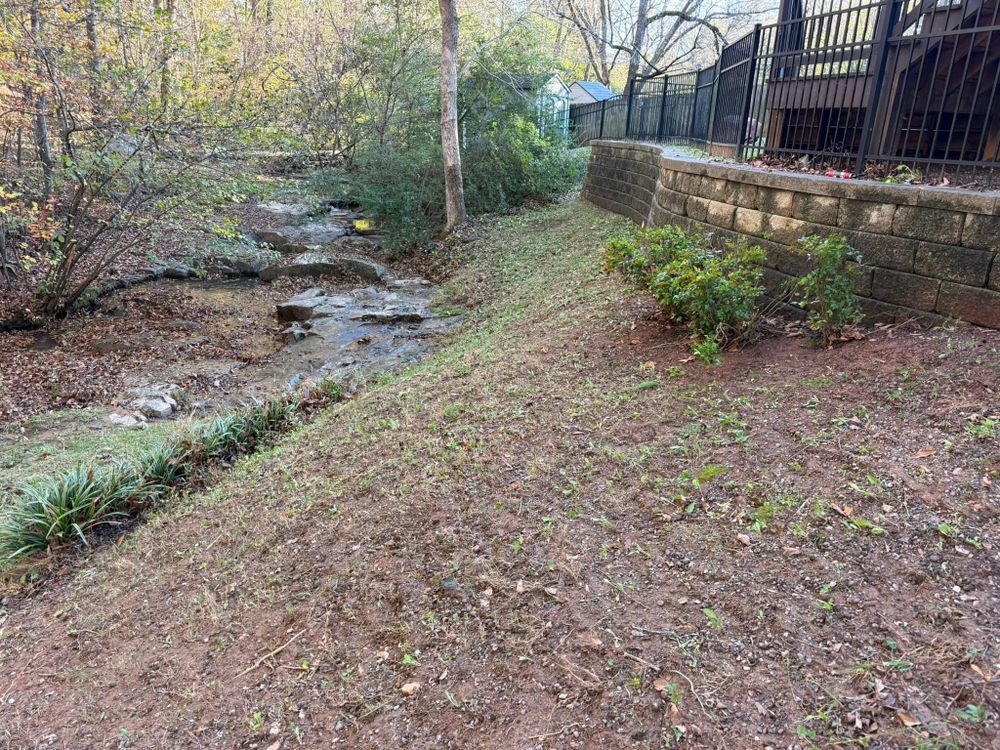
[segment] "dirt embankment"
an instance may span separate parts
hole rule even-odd
[[[422,366],[379,384],[221,478],[213,490],[178,501],[119,544],[71,560],[72,568],[28,587],[14,581],[0,612],[1,735],[11,747],[276,748],[631,748],[992,747],[997,732],[1000,616],[998,541],[1000,334],[971,328],[935,331],[882,330],[831,351],[816,351],[800,337],[772,338],[711,368],[690,360],[683,330],[667,327],[645,299],[626,297],[618,281],[599,275],[596,247],[622,220],[575,202],[484,227],[469,264],[452,283],[481,306],[463,335]]]

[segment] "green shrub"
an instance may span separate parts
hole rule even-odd
[[[481,132],[469,140],[463,154],[463,168],[466,185],[467,207],[471,215],[503,210],[518,206],[530,200],[549,200],[565,193],[579,183],[586,169],[586,162],[581,159],[579,152],[569,150],[561,140],[542,137],[534,123],[520,116],[512,117],[484,124]]]
[[[808,311],[808,325],[820,335],[823,345],[828,347],[832,341],[843,334],[845,328],[860,321],[862,316],[857,299],[852,291],[852,276],[857,273],[856,263],[861,261],[861,255],[850,246],[843,234],[824,237],[813,235],[801,239],[795,250],[809,258],[814,269],[797,281],[794,288],[794,299]]]
[[[764,259],[764,250],[744,243],[728,244],[724,252],[714,251],[704,239],[698,239],[653,275],[651,290],[663,308],[678,319],[690,321],[694,333],[700,338],[715,340],[721,346],[740,339],[756,323],[758,316],[758,301],[764,290],[762,282],[763,272],[760,266]]]
[[[675,226],[670,225],[665,227],[640,230],[616,236],[609,241],[604,250],[604,269],[607,273],[620,272],[636,288],[642,290],[650,290],[655,270],[674,260],[679,254],[690,251],[691,246],[697,244],[697,239]]]
[[[542,137],[534,123],[518,115],[512,115],[502,120],[468,126],[466,142],[462,151],[464,189],[467,209],[470,216],[510,209],[531,200],[553,200],[578,185],[586,169],[586,157],[581,150],[568,148],[561,140]],[[441,149],[435,133],[417,134],[404,148],[388,144],[362,149],[355,158],[352,193],[365,213],[386,237],[390,247],[414,246],[427,242],[440,232],[445,222],[443,171]]]
[[[440,145],[436,141],[423,139],[403,149],[387,144],[378,148],[364,149],[356,156],[353,192],[365,214],[386,237],[391,247],[404,247],[426,243],[443,226],[445,220],[443,170]]]
[[[689,234],[676,227],[670,227],[637,230],[630,236],[620,236],[609,242],[605,249],[604,267],[607,272],[619,271],[637,288],[650,291],[667,314],[675,321],[690,323],[696,342],[695,354],[706,362],[715,362],[722,347],[743,339],[759,318],[758,301],[763,292],[763,272],[760,266],[764,259],[764,250],[744,243],[728,243],[722,251],[713,248],[705,236]]]

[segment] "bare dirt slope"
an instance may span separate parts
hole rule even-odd
[[[484,231],[451,289],[481,311],[444,351],[416,369],[388,379],[223,475],[212,489],[173,502],[117,544],[67,557],[63,570],[32,586],[11,580],[0,621],[0,747],[105,748],[581,748],[996,747],[1000,621],[998,545],[1000,335],[980,330],[882,331],[831,351],[816,351],[794,336],[770,339],[711,368],[689,360],[682,330],[666,327],[650,304],[598,273],[598,245],[621,221],[580,202],[502,220]]]

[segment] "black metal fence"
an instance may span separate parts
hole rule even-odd
[[[752,32],[724,48],[714,66],[695,72],[633,79],[624,95],[599,103],[572,106],[571,123],[580,142],[603,138],[691,144],[713,154],[777,164],[794,163],[904,180],[915,171],[925,175],[955,173],[992,178],[1000,175],[1000,0],[785,0],[778,23],[756,26]]]

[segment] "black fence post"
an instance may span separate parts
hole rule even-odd
[[[868,153],[871,147],[874,126],[876,121],[877,111],[882,104],[880,100],[890,46],[889,39],[898,19],[899,3],[895,0],[883,0],[878,17],[875,38],[870,55],[869,73],[873,76],[868,101],[866,105],[865,119],[861,134],[861,139],[855,167],[855,175],[864,175]]]
[[[754,26],[750,52],[747,63],[748,67],[747,82],[744,90],[736,144],[736,157],[738,161],[742,161],[744,156],[744,149],[749,122],[756,72],[756,64],[760,42],[762,25],[758,23]]]
[[[665,137],[666,113],[669,76],[664,74],[662,81],[663,88],[657,133],[657,141],[662,143]]]
[[[691,108],[691,115],[687,127],[687,131],[685,136],[689,145],[693,137],[697,115],[698,91],[698,78],[700,71],[695,76],[694,90]]]
[[[715,70],[712,87],[712,95],[709,112],[708,124],[708,128],[706,136],[706,151],[711,153],[710,148],[713,142],[714,132],[714,126],[717,103],[718,94],[720,86],[720,80],[722,56],[721,52],[714,66]]]
[[[601,101],[600,117],[599,132],[598,138],[603,140],[604,134],[604,126],[605,120],[606,106],[607,98]]]
[[[630,79],[627,85],[626,92],[626,117],[624,133],[624,140],[628,140],[630,136],[632,115],[634,87],[635,79]]]

